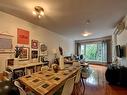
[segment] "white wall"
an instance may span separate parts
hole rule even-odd
[[[14,16],[7,14],[3,12],[0,12],[0,33],[4,33],[15,36],[13,38],[13,46],[14,48],[16,44],[17,46],[17,28],[25,29],[26,30],[30,31],[30,42],[31,40],[32,39],[37,40],[47,45],[48,49],[48,58],[49,60],[53,59],[54,56],[52,50],[54,49],[58,49],[59,45],[62,46],[65,53],[63,54],[69,54],[74,53],[74,45],[73,41],[62,36],[56,33],[50,31],[46,29],[39,26],[33,24],[29,22],[23,20]],[[6,59],[11,57],[11,55],[7,54],[0,54],[0,72],[4,70],[5,66]],[[30,48],[30,45],[29,46]]]
[[[125,57],[121,58],[120,59],[122,65],[127,66],[127,29],[125,29],[121,34],[117,35],[117,45],[125,46],[125,52],[124,50],[125,54]],[[124,20],[126,24],[127,27],[127,15]]]

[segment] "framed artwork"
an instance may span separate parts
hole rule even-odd
[[[13,53],[14,52],[13,49],[12,39],[14,39],[12,37],[14,36],[6,34],[1,34],[0,32],[0,53]]]
[[[38,49],[38,40],[31,40],[31,48],[34,49]]]
[[[47,46],[44,44],[40,44],[40,55],[44,56],[48,55]]]
[[[29,31],[18,28],[17,31],[17,43],[20,44],[24,44],[28,45],[29,43]]]
[[[0,49],[4,49],[2,50],[8,49],[12,49],[12,39],[2,38],[0,38]]]
[[[29,47],[22,47],[22,49],[19,56],[19,60],[29,60]]]
[[[38,58],[38,51],[36,50],[32,50],[31,53],[31,59]]]

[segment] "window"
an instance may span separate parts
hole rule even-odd
[[[82,44],[81,47],[81,54],[84,55],[86,61],[92,61],[105,62],[107,61],[107,44],[103,42],[95,42],[97,43],[92,43]]]

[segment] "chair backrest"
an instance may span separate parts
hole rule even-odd
[[[10,81],[12,78],[12,72],[4,71],[3,74],[3,80],[8,81]]]
[[[75,76],[70,78],[65,82],[65,84],[63,88],[62,94],[60,95],[71,95],[73,90],[74,84]]]
[[[80,66],[80,62],[73,62],[73,66]]]
[[[21,95],[26,95],[26,93],[23,89],[18,81],[14,81],[14,85],[18,87],[20,94]]]
[[[41,69],[41,71],[46,70],[50,69],[49,68],[48,66],[42,66]]]
[[[81,78],[81,70],[79,69],[76,75],[75,82],[75,83],[79,83],[79,82]]]

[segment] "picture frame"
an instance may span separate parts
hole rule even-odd
[[[34,49],[38,49],[38,40],[31,40],[31,48]]]
[[[29,60],[29,47],[22,47],[22,49],[19,56],[19,60],[21,61],[25,60],[23,61],[28,60]]]
[[[48,54],[47,46],[44,44],[40,44],[40,55],[43,56],[47,56]]]
[[[29,45],[29,39],[30,35],[28,30],[24,30],[24,29],[17,28],[17,44],[22,44]]]
[[[38,57],[38,51],[36,50],[32,50],[31,53],[31,59],[35,59],[33,58],[37,59]]]

